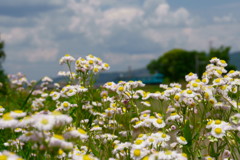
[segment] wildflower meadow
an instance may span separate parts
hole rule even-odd
[[[153,93],[145,90],[145,85],[140,81],[131,81],[107,82],[99,87],[95,85],[97,74],[110,69],[109,65],[97,57],[90,55],[76,59],[70,55],[66,55],[60,59],[59,63],[68,67],[70,71],[60,71],[59,75],[65,76],[69,83],[63,85],[56,83],[49,77],[43,77],[40,82],[30,81],[22,74],[9,75],[8,93],[0,98],[0,160],[18,160],[25,159],[37,160],[41,159],[56,160],[108,160],[192,160],[240,160],[240,105],[239,101],[240,87],[240,72],[232,70],[228,72],[225,68],[228,63],[215,57],[210,60],[210,64],[206,65],[206,70],[200,78],[194,72],[186,75],[186,87],[178,83],[160,84],[157,91]]]

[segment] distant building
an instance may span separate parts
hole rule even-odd
[[[164,78],[163,74],[159,73],[152,75],[151,74],[143,76],[133,76],[135,75],[124,77],[125,76],[120,76],[115,79],[114,81],[117,82],[122,80],[123,81],[141,81],[145,84],[159,84],[163,82],[163,78]]]

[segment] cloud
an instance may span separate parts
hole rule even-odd
[[[226,16],[208,16],[213,18],[214,24],[207,22],[206,17],[199,17],[189,9],[182,7],[172,7],[168,1],[164,0],[143,0],[139,1],[135,0],[87,0],[53,0],[45,1],[39,0],[33,1],[29,0],[17,1],[5,1],[1,3],[0,12],[0,27],[2,38],[6,43],[6,47],[7,59],[5,63],[9,68],[8,61],[14,61],[19,66],[23,63],[29,63],[34,67],[36,63],[47,63],[51,66],[49,70],[46,70],[46,74],[58,64],[58,59],[64,54],[69,53],[76,57],[80,56],[83,57],[90,53],[111,62],[111,66],[113,70],[121,70],[127,65],[142,66],[146,64],[152,59],[158,57],[166,51],[173,48],[196,49],[198,50],[207,49],[209,41],[212,40],[214,44],[227,44],[232,45],[235,49],[239,48],[237,43],[240,39],[238,28],[240,23],[230,14]],[[32,74],[31,68],[29,69],[27,74]],[[1,11],[1,7],[9,8]],[[234,25],[226,25],[234,21]],[[14,66],[9,70],[14,70]]]
[[[125,70],[130,66],[135,68],[142,68],[146,66],[150,60],[156,58],[156,55],[151,53],[145,54],[134,54],[116,53],[106,53],[103,58],[106,62],[110,64],[110,66],[117,66],[112,69],[112,71],[119,71],[119,68],[121,68],[121,70]]]
[[[220,16],[215,16],[213,17],[213,21],[217,23],[227,23],[236,22],[236,19],[231,15],[224,15],[226,16],[218,17]]]
[[[29,62],[34,63],[32,62],[51,61],[56,60],[58,53],[58,49],[56,48],[37,48],[39,49],[29,50],[28,50],[23,53],[25,60],[26,58]]]

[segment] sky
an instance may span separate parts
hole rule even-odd
[[[105,62],[110,64],[110,71],[127,71],[130,66],[133,69],[143,68],[152,60],[157,58],[167,51],[174,48],[180,48],[188,50],[208,51],[210,44],[214,47],[220,47],[220,45],[231,46],[231,52],[240,50],[240,0],[136,0],[29,0],[0,0],[0,32],[1,38],[5,43],[6,61],[2,64],[6,73],[11,74],[21,72],[27,76],[30,80],[37,80],[44,76],[56,77],[59,70],[66,70],[66,67],[59,65],[59,59],[66,54],[70,54],[76,58],[80,57],[84,57],[91,54],[100,58]]]

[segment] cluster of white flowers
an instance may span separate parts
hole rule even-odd
[[[54,81],[48,77],[42,78],[42,82],[38,89],[32,92],[26,88],[26,92],[31,93],[31,97],[21,110],[17,109],[9,110],[8,105],[0,106],[0,131],[14,135],[12,139],[5,139],[4,146],[14,152],[21,153],[21,149],[28,147],[33,152],[25,159],[37,159],[41,152],[46,159],[67,159],[80,160],[90,159],[94,160],[101,159],[117,160],[121,159],[146,160],[172,160],[203,159],[209,160],[214,159],[236,159],[239,154],[240,114],[239,96],[240,92],[240,71],[228,71],[224,68],[227,66],[226,62],[217,58],[212,58],[201,78],[192,72],[185,76],[188,85],[184,86],[178,83],[160,84],[157,92],[144,91],[145,84],[140,81],[107,82],[98,88],[93,85],[95,73],[111,68],[99,58],[92,55],[76,59],[68,54],[60,59],[60,64],[67,64],[70,70],[69,72],[60,72],[59,75],[70,76],[69,84],[62,86],[55,84],[49,87]],[[24,83],[30,85],[21,73],[16,76],[9,76],[13,86],[23,87]],[[0,155],[0,159],[22,159],[14,153],[3,151]],[[71,72],[71,62],[75,62],[75,72]]]

